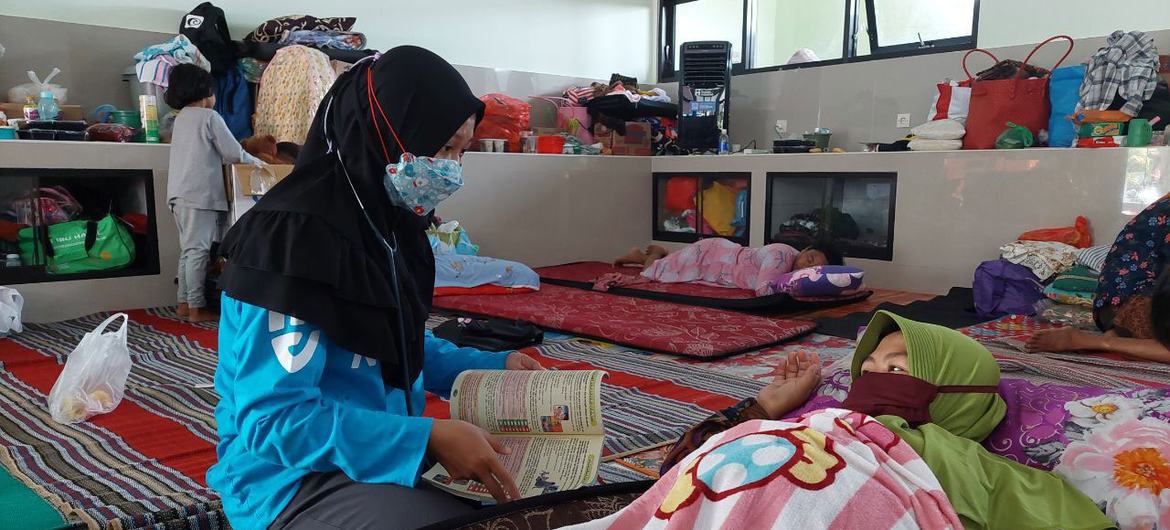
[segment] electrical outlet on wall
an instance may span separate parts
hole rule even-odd
[[[911,128],[911,114],[907,113],[897,114],[896,121],[896,128]]]

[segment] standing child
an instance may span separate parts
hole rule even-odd
[[[246,152],[235,139],[221,116],[214,110],[216,82],[210,73],[195,65],[183,64],[171,70],[165,101],[170,107],[180,110],[174,124],[168,178],[168,201],[178,227],[181,252],[178,267],[178,291],[179,313],[194,323],[216,319],[216,315],[207,310],[204,285],[209,264],[211,245],[219,236],[227,216],[228,204],[222,174],[224,164],[245,163],[262,165],[261,161]]]

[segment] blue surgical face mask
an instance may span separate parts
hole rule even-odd
[[[463,186],[462,165],[458,162],[450,159],[427,157],[416,157],[409,153],[402,155],[398,163],[387,165],[384,177],[384,186],[391,202],[397,206],[408,209],[417,215],[423,216],[434,210],[441,201],[451,196]]]

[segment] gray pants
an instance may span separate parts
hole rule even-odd
[[[341,472],[310,474],[303,479],[298,493],[272,524],[269,530],[358,530],[413,529],[439,522],[468,513],[475,509],[451,495],[433,489],[413,488],[387,484],[366,484],[354,482]]]
[[[226,212],[193,208],[172,204],[171,209],[178,227],[180,248],[180,254],[178,266],[178,303],[187,303],[190,308],[202,308],[207,306],[204,287],[210,258],[211,244],[219,238],[223,222],[226,218]]]

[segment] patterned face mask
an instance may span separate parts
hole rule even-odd
[[[393,204],[412,211],[417,215],[423,216],[434,210],[439,203],[452,195],[463,186],[462,165],[455,160],[429,157],[417,157],[409,153],[404,153],[397,164],[387,165],[384,180],[384,186]]]

